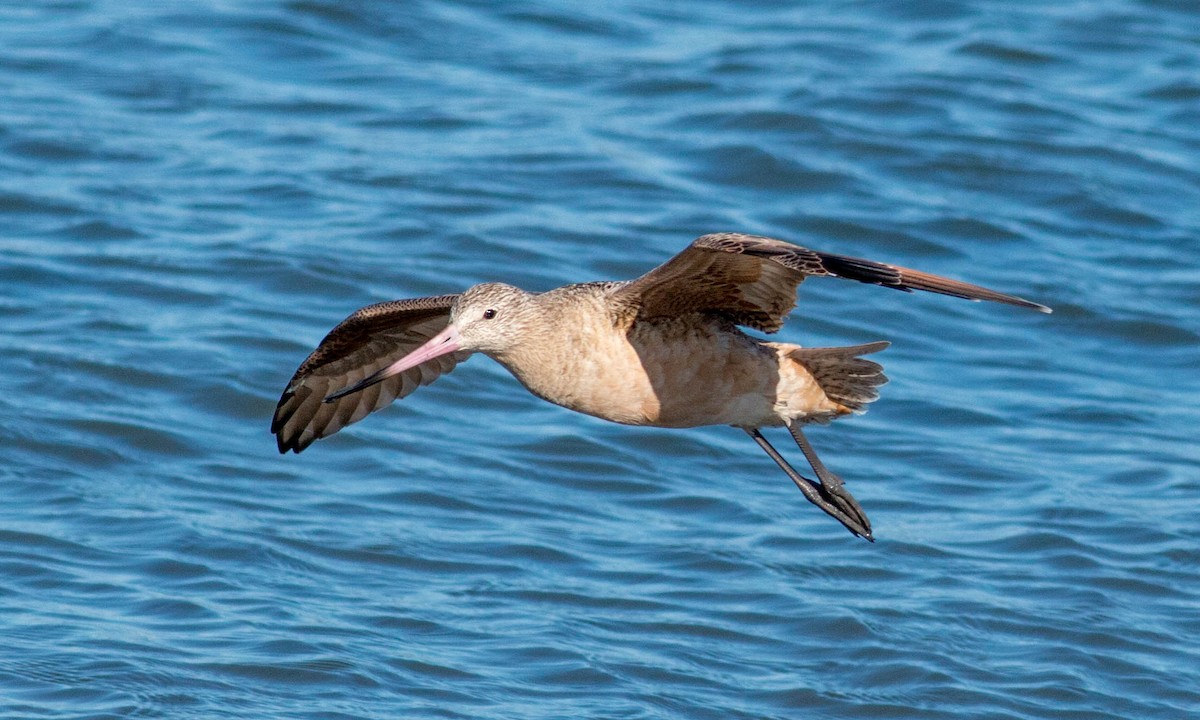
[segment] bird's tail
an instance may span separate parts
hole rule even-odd
[[[839,414],[863,411],[865,406],[879,397],[878,387],[888,381],[880,364],[860,357],[886,349],[891,343],[880,341],[856,346],[823,348],[796,348],[788,353],[789,357],[806,368],[821,389],[830,400],[844,408]]]

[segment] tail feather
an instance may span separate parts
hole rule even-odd
[[[891,343],[880,341],[856,346],[824,348],[796,348],[788,356],[806,368],[829,399],[845,407],[845,412],[862,412],[865,406],[879,397],[878,387],[888,381],[881,364],[859,357],[883,350]]]

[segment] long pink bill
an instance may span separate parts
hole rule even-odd
[[[456,351],[460,349],[460,339],[457,327],[452,323],[419,347],[396,362],[377,371],[355,384],[327,395],[324,399],[325,403],[333,402],[340,398],[362,390],[432,359]]]

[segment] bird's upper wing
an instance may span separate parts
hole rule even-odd
[[[703,235],[669,261],[621,287],[613,298],[643,319],[697,312],[719,314],[738,324],[768,332],[778,331],[795,303],[796,287],[808,276],[839,277],[906,291],[920,290],[974,300],[987,300],[1049,312],[1045,306],[993,290],[920,271],[863,259],[820,252],[775,239],[736,233]]]
[[[291,450],[298,453],[317,439],[327,436],[448,373],[471,352],[458,352],[436,358],[353,394],[325,403],[328,395],[353,384],[411,352],[447,326],[456,294],[379,303],[359,309],[334,328],[299,367],[279,400],[271,427],[281,453]]]

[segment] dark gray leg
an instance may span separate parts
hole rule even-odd
[[[834,479],[836,490],[833,494],[825,484],[814,481],[798,473],[765,438],[758,429],[743,428],[792,480],[809,501],[840,522],[852,533],[873,542],[869,521],[849,492],[845,490],[841,480],[820,465],[820,470],[815,463],[814,468],[820,478],[823,474]],[[806,450],[807,442],[805,439],[801,447],[811,464],[816,457],[814,452],[810,458],[811,446]],[[800,443],[804,435],[799,435],[796,442]],[[792,431],[795,438],[798,431]]]
[[[867,530],[864,536],[871,540],[871,525],[860,505],[845,487],[844,482],[839,476],[829,471],[817,455],[815,451],[797,425],[789,425],[788,429],[791,434],[815,472],[823,490],[822,494],[831,502],[837,505],[846,515],[857,520]]]

